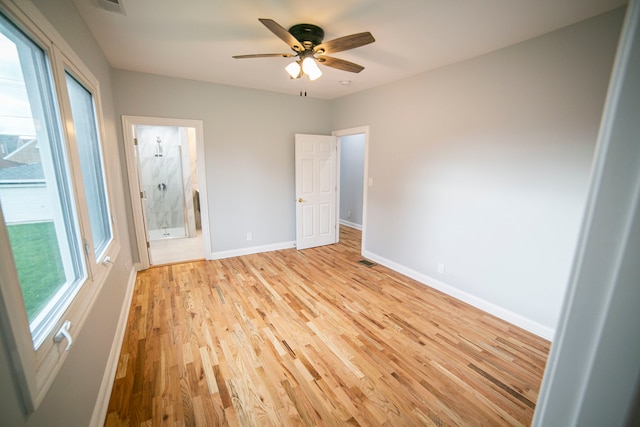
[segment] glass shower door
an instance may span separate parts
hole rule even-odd
[[[144,126],[136,126],[139,168],[145,208],[145,218],[149,241],[176,238],[182,238],[187,236],[187,230],[181,144],[178,127]]]

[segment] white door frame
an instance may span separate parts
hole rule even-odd
[[[209,224],[204,153],[203,120],[178,119],[122,115],[123,132],[130,193],[134,222],[139,261],[135,268],[142,270],[149,268],[150,262],[147,244],[147,236],[140,192],[140,179],[134,143],[133,126],[138,125],[180,127],[194,128],[196,135],[196,153],[197,175],[200,203],[201,223],[204,246],[204,254],[206,259],[211,259],[211,246]]]
[[[367,209],[368,187],[373,185],[372,181],[369,177],[369,125],[333,131],[332,135],[338,137],[337,148],[337,183],[336,220],[336,240],[339,241],[340,192],[340,156],[341,142],[340,137],[358,134],[364,134],[365,141],[364,156],[363,198],[362,227],[361,255],[365,253],[365,248],[367,224]]]

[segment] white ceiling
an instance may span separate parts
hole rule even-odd
[[[112,67],[121,69],[293,94],[306,90],[309,96],[330,99],[394,81],[517,43],[577,22],[626,4],[624,0],[310,0],[120,0],[126,11],[125,15],[97,8],[97,0],[73,0],[85,21],[97,40]],[[280,58],[232,59],[232,55],[260,53],[291,53],[289,47],[259,22],[257,18],[271,18],[286,28],[299,23],[310,23],[323,27],[326,40],[369,30],[376,39],[376,43],[331,55],[363,65],[366,69],[356,74],[321,66],[324,75],[318,81],[290,80],[284,68],[292,59]],[[341,85],[344,80],[351,80],[351,86]]]

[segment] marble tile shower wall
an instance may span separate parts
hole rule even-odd
[[[146,196],[147,226],[148,230],[159,230],[180,228],[184,229],[185,222],[184,211],[184,188],[182,174],[182,164],[179,128],[175,127],[137,126],[137,133],[140,162],[140,172],[143,190]]]

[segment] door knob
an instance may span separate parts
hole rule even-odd
[[[304,202],[305,201],[301,198],[299,198],[298,201],[300,203]]]

